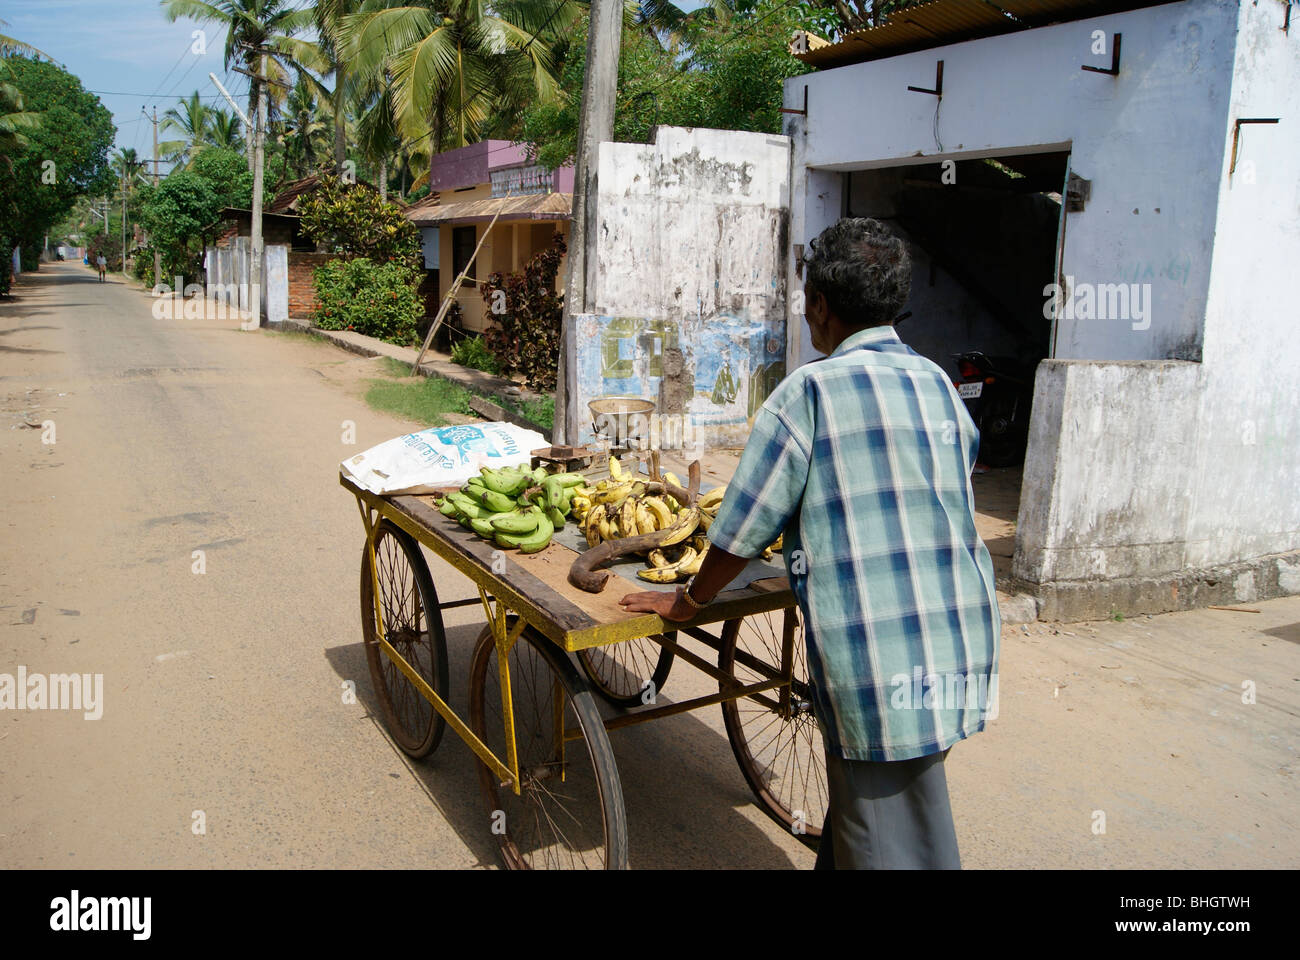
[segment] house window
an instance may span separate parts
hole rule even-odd
[[[453,271],[455,275],[459,276],[469,263],[474,253],[477,242],[475,225],[453,227],[452,237]],[[463,283],[470,286],[474,286],[473,271]]]

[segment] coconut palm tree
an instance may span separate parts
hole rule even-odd
[[[25,133],[36,129],[40,124],[41,113],[25,111],[22,91],[14,84],[9,81],[10,72],[7,64],[0,58],[0,157],[4,162],[7,170],[12,168],[11,156],[28,143]]]
[[[111,168],[116,172],[119,183],[125,181],[128,194],[134,192],[135,188],[147,182],[145,172],[148,162],[138,156],[137,151],[133,148],[120,148],[110,161]]]
[[[317,100],[313,85],[304,77],[300,77],[288,96],[281,110],[282,124],[280,137],[286,153],[286,160],[299,178],[305,176],[317,167],[319,157],[325,152],[330,118],[322,110]]]
[[[207,141],[208,145],[238,152],[244,149],[244,139],[241,132],[241,122],[233,111],[220,108],[210,108]]]
[[[0,34],[0,57],[16,56],[41,57],[52,60],[48,55],[38,49],[15,38]],[[8,22],[0,18],[0,26],[9,26]]]
[[[167,160],[187,165],[208,142],[211,119],[211,109],[202,100],[197,90],[175,107],[168,109],[164,115],[160,128],[163,134],[176,130],[180,135],[179,139],[167,140],[159,144],[159,155]]]
[[[349,99],[355,96],[351,83],[352,73],[342,51],[340,28],[344,18],[361,11],[365,0],[317,0],[313,9],[318,34],[317,49],[329,66],[326,72],[333,80],[334,88],[330,93],[333,115],[333,155],[335,174],[341,172],[346,156],[346,124]]]
[[[386,199],[389,175],[388,162],[401,147],[401,138],[398,128],[391,80],[384,74],[357,85],[357,140],[363,157],[378,168],[377,180],[381,198]]]
[[[392,77],[394,109],[398,131],[409,140],[432,136],[435,152],[475,142],[500,108],[534,98],[551,99],[556,95],[558,70],[554,48],[557,40],[570,30],[587,5],[576,0],[502,0],[489,6],[478,0],[424,0],[404,6],[389,6],[380,0],[367,0],[359,12],[340,18],[338,30],[343,56],[354,73],[369,79],[387,74]]]
[[[248,95],[248,117],[255,118],[258,98],[263,86],[262,75],[283,84],[291,74],[300,73],[304,69],[329,70],[316,45],[295,35],[312,27],[314,16],[312,8],[297,8],[287,0],[162,0],[164,13],[170,21],[185,18],[218,25],[226,30],[224,53],[224,66],[241,68],[251,73]],[[252,168],[253,154],[249,151],[249,167]]]

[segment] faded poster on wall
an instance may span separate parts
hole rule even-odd
[[[596,418],[588,403],[603,397],[636,397],[654,403],[653,423],[647,424],[647,441],[664,449],[683,449],[706,437],[710,446],[743,446],[758,407],[784,375],[784,325],[753,319],[743,314],[715,316],[707,324],[646,317],[615,317],[586,314],[575,317],[578,401],[582,422],[578,442],[596,442]]]

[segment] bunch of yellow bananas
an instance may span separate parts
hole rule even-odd
[[[647,495],[646,483],[639,481],[625,481],[611,485],[602,480],[588,493],[582,487],[575,491],[572,507],[575,518],[581,523],[588,545],[593,547],[603,541],[614,540],[654,532],[671,526],[685,508],[666,495]]]
[[[647,559],[649,568],[637,571],[638,577],[649,582],[658,583],[673,583],[683,581],[698,572],[709,547],[708,541],[702,533],[696,533],[691,539],[673,547],[663,548],[650,551]]]

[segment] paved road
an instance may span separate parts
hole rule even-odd
[[[469,751],[450,733],[431,762],[412,768],[378,728],[360,637],[357,590],[362,525],[353,500],[336,484],[338,461],[412,426],[372,410],[317,371],[360,361],[332,347],[269,334],[240,332],[233,320],[155,320],[147,294],[118,282],[100,285],[83,266],[49,265],[19,288],[20,302],[0,306],[0,394],[4,399],[0,472],[7,495],[0,565],[0,671],[104,673],[106,689],[102,720],[28,711],[0,713],[0,860],[14,866],[473,866],[497,864]],[[812,856],[757,813],[712,711],[621,734],[634,865],[807,867]],[[468,653],[482,616],[472,607],[449,612],[453,701],[464,706]],[[434,581],[469,597],[469,583],[435,560]],[[55,421],[55,444],[42,444],[42,431],[16,424]],[[341,684],[355,680],[359,703],[344,704]],[[356,446],[340,443],[348,419],[356,423]],[[194,550],[205,551],[206,573],[192,573]],[[198,810],[205,815],[206,834],[191,829]]]
[[[353,502],[336,484],[338,461],[412,426],[368,409],[352,388],[367,362],[311,341],[239,330],[231,319],[154,319],[147,294],[68,263],[48,266],[16,287],[19,302],[0,305],[0,480],[6,495],[0,556],[0,672],[103,673],[104,715],[95,722],[64,712],[0,711],[0,862],[7,866],[125,866],[478,867],[497,865],[470,752],[450,733],[432,760],[412,767],[391,745],[371,714],[374,703],[359,640],[357,581],[362,528]],[[959,839],[967,867],[1299,866],[1300,597],[1262,603],[1260,615],[1210,611],[1087,625],[1010,627],[1004,634],[1000,717],[987,733],[955,748],[947,764]],[[735,765],[716,708],[621,731],[612,737],[627,800],[633,867],[807,867],[813,856],[756,811]],[[453,705],[464,708],[467,660],[479,614],[471,607],[449,612]],[[432,572],[444,599],[469,595],[468,583],[436,560]],[[710,692],[702,676],[678,667],[666,696]],[[356,446],[342,444],[343,422],[356,422]],[[1257,684],[1257,702],[1242,704],[1242,681]],[[344,703],[342,684],[356,683],[358,703]],[[205,552],[206,573],[193,573],[195,549]],[[55,423],[54,445],[41,443],[46,420]]]

